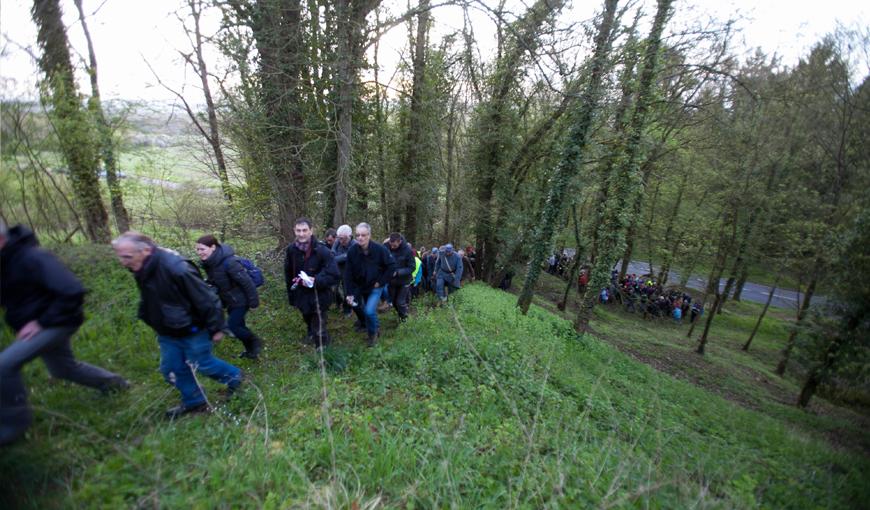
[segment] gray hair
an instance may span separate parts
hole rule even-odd
[[[352,229],[349,225],[345,224],[338,227],[336,234],[338,236],[351,236],[352,234]]]
[[[113,240],[111,244],[115,248],[122,243],[131,243],[137,251],[141,251],[148,247],[155,248],[156,244],[151,238],[137,231],[127,231]]]
[[[356,229],[365,228],[370,234],[372,230],[370,225],[368,223],[362,222],[357,225]]]

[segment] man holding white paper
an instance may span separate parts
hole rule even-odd
[[[330,343],[326,322],[328,309],[333,300],[332,288],[341,278],[331,250],[313,236],[314,232],[310,219],[298,218],[294,227],[295,241],[288,246],[285,253],[284,271],[289,303],[300,311],[307,326],[306,343],[310,343],[321,349]]]

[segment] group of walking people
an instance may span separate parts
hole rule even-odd
[[[239,357],[257,360],[263,351],[263,340],[246,326],[246,314],[260,305],[258,291],[247,260],[237,257],[232,248],[211,235],[202,236],[194,243],[199,265],[170,249],[161,247],[145,234],[129,231],[112,241],[117,260],[131,272],[140,294],[138,317],[155,331],[160,352],[160,373],[180,392],[180,403],[165,412],[167,419],[210,411],[211,406],[196,377],[199,373],[226,385],[225,396],[235,395],[245,380],[243,370],[213,354],[213,347],[228,331],[245,346]],[[329,307],[339,301],[345,316],[356,315],[355,329],[366,333],[367,346],[375,346],[381,332],[377,309],[383,300],[392,304],[402,322],[408,319],[411,293],[422,287],[436,290],[440,299],[446,300],[448,289],[460,287],[463,276],[463,257],[449,244],[418,254],[400,233],[392,233],[384,243],[372,241],[372,227],[362,222],[352,231],[348,224],[328,232],[326,242],[317,240],[311,220],[299,217],[294,224],[295,239],[285,249],[284,276],[289,305],[298,309],[308,329],[303,341],[321,349],[331,342],[327,326]],[[40,356],[53,377],[69,380],[108,393],[126,389],[131,385],[123,376],[74,359],[70,338],[84,322],[83,304],[86,291],[79,279],[50,252],[41,248],[33,232],[21,225],[8,229],[0,220],[0,304],[5,310],[4,318],[15,333],[15,340],[0,353],[0,446],[21,438],[33,420],[20,370],[28,362]]]

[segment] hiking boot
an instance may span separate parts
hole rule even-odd
[[[127,380],[120,376],[117,376],[112,378],[100,387],[99,390],[103,395],[107,395],[115,393],[119,393],[125,391],[129,389],[131,385]]]
[[[189,407],[187,407],[182,404],[169,409],[165,413],[165,417],[170,420],[176,419],[186,415],[203,414],[211,413],[211,409],[207,402],[203,402],[203,403]]]
[[[367,347],[371,348],[375,346],[377,342],[379,336],[379,332],[375,332],[374,334],[369,334],[367,338]]]

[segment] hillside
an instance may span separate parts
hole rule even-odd
[[[253,508],[339,507],[344,508],[501,508],[582,507],[857,508],[870,500],[870,461],[861,451],[837,446],[814,429],[795,426],[792,414],[755,409],[654,369],[612,345],[635,334],[627,319],[605,311],[593,326],[611,341],[577,336],[569,322],[536,306],[527,317],[517,314],[513,295],[475,284],[462,290],[448,308],[429,308],[429,297],[416,302],[416,317],[399,326],[393,314],[384,315],[382,344],[370,351],[337,312],[329,317],[338,344],[327,351],[323,368],[312,350],[296,340],[305,333],[300,315],[287,307],[281,280],[273,273],[263,291],[264,305],[250,315],[249,325],[267,340],[262,362],[237,361],[238,342],[224,340],[217,348],[218,355],[239,364],[253,379],[248,388],[228,403],[222,403],[212,381],[203,382],[218,407],[216,414],[166,422],[162,411],[176,403],[177,393],[157,373],[159,355],[152,331],[135,319],[137,292],[131,276],[112,259],[109,248],[67,248],[62,256],[89,287],[88,320],[73,343],[78,356],[124,374],[134,383],[130,392],[109,397],[48,379],[44,366],[32,362],[25,371],[37,419],[26,440],[0,454],[0,508],[86,507]],[[867,431],[850,430],[866,442]],[[7,345],[11,336],[5,330],[0,343]],[[668,336],[649,329],[651,339]]]

